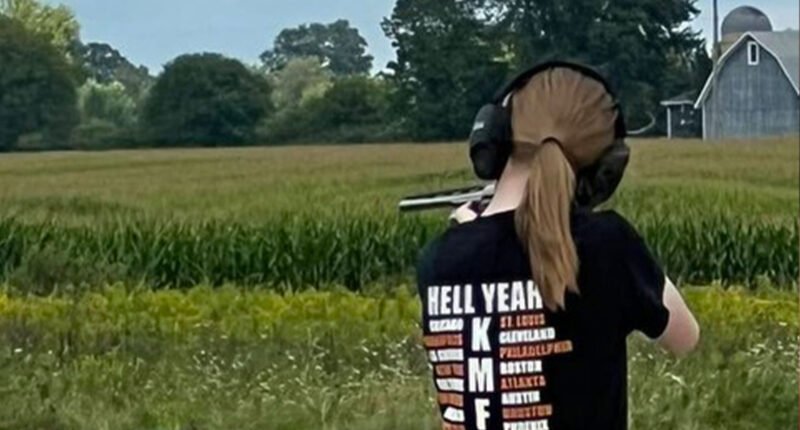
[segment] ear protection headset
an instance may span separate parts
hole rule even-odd
[[[615,101],[616,97],[608,82],[598,73],[587,67],[579,64],[559,61],[551,61],[536,66],[523,72],[513,79],[496,94],[492,102],[481,108],[476,117],[470,138],[470,156],[475,172],[479,178],[487,180],[499,179],[510,157],[512,148],[512,135],[510,97],[514,92],[524,87],[531,78],[539,73],[552,68],[569,68],[601,83]],[[615,102],[618,113],[615,129],[614,142],[595,163],[576,172],[577,181],[575,199],[578,205],[593,208],[609,199],[619,185],[629,160],[630,150],[624,139],[628,135],[622,112],[619,108],[619,103]]]

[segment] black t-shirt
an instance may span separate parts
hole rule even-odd
[[[627,379],[626,336],[636,329],[653,338],[661,336],[670,317],[662,302],[664,274],[633,227],[624,218],[611,211],[594,213],[576,209],[572,216],[572,229],[580,264],[578,283],[580,294],[567,293],[565,310],[553,313],[544,307],[538,288],[532,280],[529,262],[515,232],[513,211],[480,218],[472,222],[452,227],[426,247],[418,265],[418,286],[423,309],[422,327],[445,430],[623,430],[627,428]]]

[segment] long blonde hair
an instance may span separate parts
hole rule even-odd
[[[516,231],[527,252],[533,277],[548,308],[554,311],[565,308],[565,296],[567,291],[579,293],[577,282],[579,263],[576,248],[571,232],[571,210],[576,188],[576,172],[594,163],[614,141],[614,126],[618,113],[614,100],[601,83],[572,69],[557,67],[537,74],[522,88],[512,95],[513,160],[529,162],[530,170],[524,196],[515,216]]]

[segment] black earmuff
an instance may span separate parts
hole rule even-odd
[[[598,161],[580,171],[577,176],[575,200],[579,206],[593,208],[607,201],[615,192],[621,181],[628,164],[630,155],[629,147],[625,144],[624,139],[616,139]]]
[[[495,104],[487,104],[480,109],[476,117],[470,138],[470,155],[476,175],[480,178],[490,180],[499,178],[511,153],[511,145],[502,143],[511,141],[511,119],[508,110]]]
[[[509,95],[521,88],[535,75],[545,70],[558,67],[570,68],[601,83],[609,94],[616,100],[616,97],[608,82],[597,72],[581,64],[559,61],[550,61],[536,66],[519,74],[497,93],[492,103],[483,106],[477,114],[470,137],[470,155],[476,175],[483,180],[495,180],[499,179],[510,157],[512,148],[511,109],[503,104],[508,102]],[[621,109],[617,106],[618,114],[615,126],[615,140],[611,146],[594,164],[583,169],[577,173],[576,201],[580,206],[595,207],[609,199],[618,187],[626,169],[631,152],[625,141],[627,131]]]

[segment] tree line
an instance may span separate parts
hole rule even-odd
[[[108,43],[83,43],[79,38],[79,24],[69,9],[28,0],[0,0],[0,150],[66,148],[96,149],[129,146],[212,146],[306,142],[361,142],[454,140],[467,137],[475,111],[515,72],[547,59],[568,59],[592,65],[609,78],[618,91],[630,124],[640,124],[659,111],[658,101],[700,87],[711,69],[703,38],[686,25],[699,13],[693,0],[616,0],[608,2],[589,0],[397,0],[391,15],[381,25],[397,56],[378,74],[371,74],[373,63],[366,40],[345,20],[307,24],[281,31],[256,65],[248,65],[216,53],[186,54],[171,60],[156,78],[146,68],[135,66]]]

